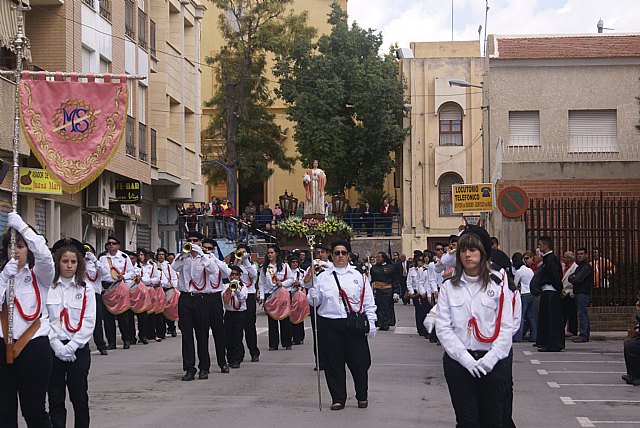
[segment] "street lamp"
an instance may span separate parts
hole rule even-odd
[[[449,79],[449,86],[468,87],[473,87],[483,89],[483,85],[476,85],[468,82],[464,80],[455,79],[451,79],[450,81]]]

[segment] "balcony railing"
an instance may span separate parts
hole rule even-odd
[[[99,0],[99,14],[105,19],[109,21],[111,21],[111,0]]]
[[[133,40],[135,36],[134,25],[134,5],[133,1],[129,0],[125,0],[125,35]]]
[[[151,128],[150,131],[150,149],[151,165],[156,167],[157,163],[157,141],[156,143],[157,134],[155,129]]]
[[[147,15],[142,11],[138,9],[138,43],[141,48],[146,49],[147,47],[146,27],[147,23]]]
[[[507,163],[540,162],[587,162],[610,161],[640,161],[640,145],[635,141],[624,141],[610,135],[591,135],[577,136],[573,135],[562,141],[551,141],[542,140],[536,145],[529,144],[515,145],[512,140],[509,145],[499,142],[498,149],[502,155],[502,162]]]
[[[130,156],[135,157],[136,153],[135,148],[134,134],[135,124],[135,120],[132,116],[127,116],[126,129],[126,154]]]
[[[146,124],[139,123],[138,139],[139,157],[140,160],[145,162],[147,161],[146,138]]]
[[[156,47],[156,23],[152,20],[150,20],[149,42],[150,52],[151,56],[155,58],[157,54]]]
[[[94,3],[93,5],[94,1],[92,0],[82,0],[82,2],[93,9],[94,7]]]

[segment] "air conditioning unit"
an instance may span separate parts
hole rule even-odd
[[[115,179],[112,174],[103,173],[102,175],[86,188],[85,200],[87,209],[109,211],[109,204],[111,199],[115,199]]]

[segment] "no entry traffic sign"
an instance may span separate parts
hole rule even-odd
[[[522,188],[515,186],[504,188],[498,195],[497,204],[500,211],[505,217],[512,218],[517,218],[523,215],[528,207],[529,199],[525,191]]]

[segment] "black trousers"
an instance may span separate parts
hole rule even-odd
[[[316,346],[316,329],[321,328],[317,324],[317,312],[314,306],[310,305],[310,312],[311,328],[313,336],[313,344],[314,356],[316,356],[318,360],[318,364],[321,369],[324,369],[324,360],[322,354],[318,354]]]
[[[428,335],[427,331],[423,324],[425,318],[430,310],[432,306],[428,303],[427,299],[420,296],[413,297],[413,302],[415,313],[415,318],[417,331],[420,336],[427,337]]]
[[[567,325],[567,331],[571,333],[575,336],[578,334],[577,329],[577,308],[575,298],[571,296],[566,296],[561,299],[563,314],[563,328]]]
[[[51,377],[48,388],[49,412],[51,423],[53,428],[64,428],[67,426],[66,419],[67,414],[65,406],[66,392],[67,387],[69,391],[69,397],[74,409],[74,424],[75,428],[80,428],[89,427],[90,420],[89,411],[88,386],[88,376],[91,364],[90,349],[87,344],[83,348],[79,348],[76,352],[76,361],[72,362],[63,362],[54,356]]]
[[[513,389],[514,385],[513,380],[513,373],[512,369],[513,363],[513,350],[511,349],[507,357],[504,359],[508,373],[509,380],[505,388],[505,395],[503,409],[503,428],[516,428],[515,424],[512,417],[513,409]]]
[[[304,341],[305,337],[305,324],[303,320],[302,322],[301,322],[297,324],[291,323],[292,338],[293,344],[300,344]]]
[[[635,378],[640,378],[640,336],[633,339],[629,339],[624,342],[624,355],[626,366],[627,373]]]
[[[166,319],[167,318],[163,316],[166,327],[166,330],[169,334],[176,333],[176,326],[175,321],[173,321]]]
[[[31,339],[11,366],[6,363],[6,347],[3,339],[0,339],[0,428],[14,428],[18,426],[17,411],[19,398],[22,414],[29,428],[51,427],[51,422],[45,408],[45,399],[52,368],[52,362],[53,354],[47,336]]]
[[[131,343],[132,337],[130,334],[128,311],[118,315],[114,315],[106,309],[104,312],[104,326],[106,338],[109,345],[116,345],[116,328],[115,324],[117,319],[119,330],[121,334],[121,338],[124,343]]]
[[[205,302],[206,294],[192,295],[186,292],[180,294],[178,305],[178,310],[179,316],[178,325],[181,331],[183,368],[184,372],[195,372],[196,346],[194,342],[194,331],[197,344],[197,351],[199,363],[197,367],[201,370],[209,371],[210,367],[210,357],[208,349],[209,329],[209,319],[207,302]]]
[[[268,316],[268,325],[269,347],[272,348],[278,348],[280,342],[284,348],[292,346],[291,338],[292,338],[291,324],[288,317],[278,321]]]
[[[402,276],[400,280],[401,293],[401,297],[403,304],[407,305],[410,301],[410,299],[403,297],[406,295],[407,289],[407,278],[406,276]]]
[[[383,327],[394,326],[396,322],[393,297],[393,288],[388,288],[386,289],[375,289],[375,301],[377,308],[376,312],[377,316],[376,326]]]
[[[320,353],[323,357],[324,371],[329,391],[332,397],[332,403],[345,403],[347,398],[346,383],[346,373],[345,364],[349,369],[353,378],[356,393],[356,400],[363,401],[368,399],[368,370],[371,364],[371,357],[366,335],[350,333],[346,328],[346,319],[330,319],[318,316],[318,345]]]
[[[248,295],[246,303],[247,307],[245,318],[244,332],[245,340],[249,352],[252,357],[261,355],[257,345],[256,316],[257,305],[256,304],[256,294],[252,293]],[[241,361],[244,357],[244,348],[243,346]]]
[[[99,351],[107,349],[107,345],[104,338],[104,331],[103,327],[105,312],[107,312],[102,299],[102,295],[98,293],[95,294],[96,304],[96,321],[94,330],[93,335],[93,339],[96,346]]]
[[[224,313],[223,304],[220,292],[208,294],[204,301],[207,303],[207,311],[209,319],[209,325],[212,331],[215,345],[216,356],[218,365],[221,368],[227,365],[226,352],[226,344],[224,324]]]
[[[135,318],[137,318],[137,322],[138,332],[137,340],[140,341],[144,338],[147,339],[148,327],[148,316],[147,312],[135,313],[130,309],[126,312],[128,319],[129,334],[132,340],[132,343],[136,341],[136,327]]]
[[[146,339],[152,340],[158,338],[164,339],[166,335],[166,328],[163,314],[152,313],[148,314],[147,321],[147,328]]]
[[[226,343],[226,351],[228,360],[230,364],[237,363],[241,363],[244,351],[244,347],[242,342],[246,311],[231,311],[227,310],[224,315],[224,324]]]
[[[540,296],[539,320],[537,331],[537,343],[542,346],[554,351],[559,351],[565,348],[565,343],[562,304],[558,291],[543,291]]]
[[[506,387],[510,387],[510,378],[507,360],[501,360],[496,364],[491,372],[480,378],[474,378],[461,364],[454,360],[445,353],[443,359],[443,368],[456,418],[456,428],[494,428],[503,427],[505,408]]]

